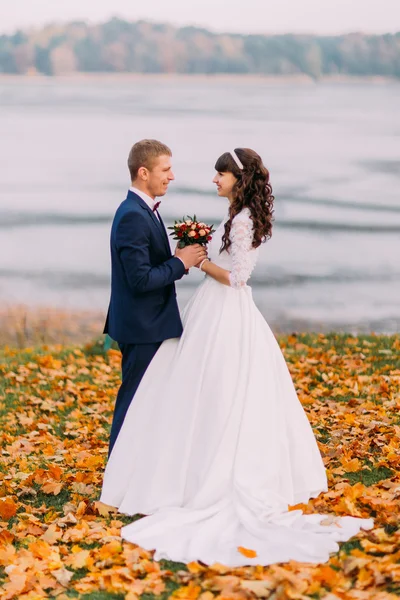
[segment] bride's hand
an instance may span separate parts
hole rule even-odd
[[[195,267],[200,269],[200,265],[201,266],[203,262],[206,262],[210,260],[208,257],[208,255],[204,256],[206,257],[203,257],[201,261],[199,261],[199,263],[195,265]]]
[[[187,269],[199,265],[203,259],[208,255],[206,249],[199,244],[192,244],[194,245],[187,246],[181,249],[177,246],[175,250],[175,256],[181,259]]]
[[[202,246],[203,251],[203,255],[200,260],[199,260],[195,266],[196,268],[200,268],[200,266],[204,260],[208,259],[208,250],[206,246]]]

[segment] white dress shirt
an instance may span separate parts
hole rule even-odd
[[[161,221],[160,220],[157,213],[158,212],[153,210],[156,202],[156,200],[152,198],[142,191],[135,187],[131,186],[129,191],[131,191],[139,196],[149,207],[154,213],[154,214],[159,221]]]
[[[152,198],[145,193],[133,186],[132,186],[128,189],[134,193],[138,195],[149,207],[152,211],[153,210],[156,200]],[[156,218],[160,221],[157,211],[153,211]],[[182,258],[178,257],[175,258],[178,258],[184,265],[184,262]]]

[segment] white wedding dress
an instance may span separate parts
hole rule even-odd
[[[330,519],[325,515],[304,515],[300,510],[288,511],[288,505],[304,503],[327,489],[325,469],[311,427],[299,401],[286,364],[276,339],[253,301],[251,289],[246,283],[256,262],[259,250],[252,249],[252,222],[247,207],[232,222],[230,251],[219,253],[226,218],[217,229],[209,246],[209,255],[214,263],[230,271],[231,287],[221,284],[206,275],[183,312],[184,331],[182,337],[163,342],[143,378],[129,409],[105,470],[101,501],[118,508],[120,513],[149,515],[121,528],[122,537],[149,550],[156,549],[155,560],[163,558],[186,563],[199,560],[207,564],[218,562],[228,566],[269,564],[291,560],[316,563],[328,561],[330,553],[338,550],[337,542],[349,539],[362,528],[367,529],[373,526],[372,520],[349,517]],[[238,547],[256,551],[256,557],[247,558]]]

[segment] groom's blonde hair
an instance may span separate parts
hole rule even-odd
[[[135,180],[137,176],[140,167],[145,167],[151,171],[153,167],[155,159],[162,155],[173,156],[170,148],[161,142],[153,139],[144,139],[134,144],[130,151],[128,158],[128,166],[131,178],[131,182]]]

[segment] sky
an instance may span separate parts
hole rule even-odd
[[[286,33],[297,32],[330,35],[358,31],[369,33],[382,33],[400,31],[400,0],[65,0],[0,0],[0,33],[11,33],[15,30],[41,26],[50,22],[67,22],[73,20],[85,20],[92,23],[101,22],[115,16],[130,20],[142,19],[158,22],[166,22],[176,25],[197,25],[219,32],[262,33]]]

